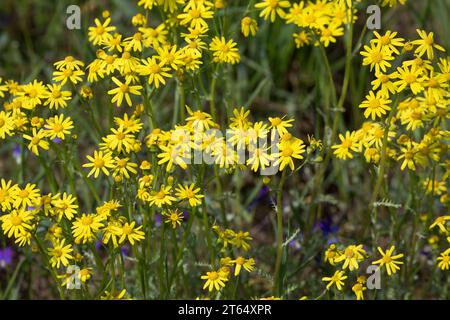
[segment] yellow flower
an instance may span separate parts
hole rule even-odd
[[[169,74],[170,68],[165,66],[165,62],[162,61],[158,63],[156,60],[156,57],[152,57],[145,60],[142,60],[142,64],[138,66],[137,71],[140,75],[144,76],[148,76],[148,82],[151,86],[153,84],[157,88],[159,88],[161,84],[165,85],[166,83],[164,77],[171,77],[171,74]]]
[[[305,146],[302,140],[298,139],[293,142],[283,143],[279,143],[279,152],[274,154],[274,157],[277,159],[274,164],[275,166],[280,165],[280,171],[284,170],[285,166],[289,166],[292,171],[295,168],[293,159],[303,159],[302,155],[305,151]]]
[[[350,271],[354,270],[358,270],[359,266],[358,262],[363,260],[365,255],[366,255],[366,251],[364,250],[362,245],[349,245],[341,254],[341,255],[334,259],[334,262],[340,262],[344,261],[344,263],[342,267],[342,269],[346,269],[348,267]]]
[[[365,108],[364,115],[366,118],[370,118],[374,121],[377,117],[381,117],[387,113],[387,111],[392,109],[388,106],[392,101],[386,98],[380,90],[375,95],[373,91],[370,91],[369,95],[366,96],[366,100],[362,102],[359,106],[359,108]]]
[[[359,282],[352,286],[352,291],[355,293],[357,300],[364,300],[364,292],[367,288],[364,286],[365,285]]]
[[[356,151],[356,152],[360,151],[360,144],[354,131],[350,133],[348,130],[345,135],[339,134],[339,137],[341,141],[341,143],[337,145],[332,146],[333,149],[337,149],[334,152],[337,158],[345,160],[348,158],[353,158],[353,154],[349,151]]]
[[[244,36],[247,37],[251,34],[253,36],[255,36],[257,32],[258,28],[257,21],[247,16],[241,20],[241,31]]]
[[[449,270],[450,268],[450,249],[449,249],[444,252],[440,253],[440,255],[437,259],[438,263],[438,267],[442,270]]]
[[[250,272],[254,270],[254,266],[255,262],[253,258],[247,259],[243,257],[240,256],[234,260],[230,261],[231,263],[235,264],[235,270],[234,275],[237,276],[240,274],[242,267],[248,272]]]
[[[445,222],[450,220],[450,216],[441,216],[437,218],[436,218],[434,222],[430,225],[429,229],[431,229],[437,226],[443,233],[447,234],[448,232],[445,225],[447,223]]]
[[[104,153],[101,151],[94,151],[94,153],[93,157],[89,155],[86,156],[90,163],[83,164],[83,167],[88,168],[92,168],[90,172],[88,173],[88,177],[89,177],[94,174],[94,178],[98,177],[101,170],[106,176],[109,176],[109,172],[108,169],[112,169],[114,166],[112,159],[112,157],[110,153]]]
[[[70,253],[73,251],[71,243],[65,246],[65,239],[62,239],[60,242],[58,241],[53,244],[53,248],[49,248],[48,251],[50,255],[50,261],[49,261],[52,267],[54,267],[59,268],[61,264],[65,267],[69,265],[69,260],[73,260],[73,256]]]
[[[255,7],[262,10],[260,14],[260,17],[262,17],[266,20],[270,19],[273,23],[275,20],[277,15],[282,18],[284,18],[286,13],[285,14],[284,8],[288,8],[290,6],[290,2],[289,1],[281,0],[262,0],[262,1],[256,4],[255,3]]]
[[[76,197],[75,197],[69,194],[69,196],[65,191],[61,196],[59,193],[52,197],[51,202],[51,204],[54,208],[54,214],[58,216],[58,221],[62,219],[63,215],[64,216],[69,220],[73,220],[72,219],[77,212],[78,207],[79,206],[73,203],[77,201]]]
[[[31,211],[23,209],[17,209],[19,210],[14,210],[7,214],[0,216],[0,219],[2,223],[2,229],[5,235],[10,239],[13,235],[16,239],[21,235],[27,233],[33,229],[32,222],[34,216]]]
[[[135,243],[145,239],[144,233],[142,230],[141,232],[142,226],[135,228],[135,223],[134,221],[130,223],[125,223],[121,228],[121,235],[119,240],[119,244],[123,243],[126,239],[129,241],[131,245],[134,245]]]
[[[395,59],[392,57],[391,52],[387,47],[379,46],[381,45],[376,45],[372,42],[369,46],[365,45],[364,48],[365,51],[361,51],[361,55],[364,56],[363,65],[370,65],[371,72],[375,67],[375,72],[386,72],[387,68],[392,66],[388,61]]]
[[[275,117],[269,117],[268,119],[271,124],[269,128],[274,129],[276,129],[278,133],[280,136],[281,137],[289,131],[286,129],[292,127],[292,124],[290,123],[294,122],[294,119],[292,119],[284,120],[284,116],[283,118]]]
[[[240,231],[236,233],[233,232],[232,234],[232,238],[229,242],[238,248],[242,248],[244,251],[248,251],[250,249],[250,245],[246,242],[254,239],[251,237],[249,232]]]
[[[54,109],[63,108],[67,106],[67,102],[66,101],[70,100],[72,95],[70,91],[62,91],[61,89],[62,85],[60,84],[54,84],[50,85],[47,85],[49,91],[45,93],[45,98],[47,99],[44,103],[44,105],[49,105],[50,109]]]
[[[384,252],[383,251],[379,246],[378,250],[382,256],[382,258],[378,260],[372,262],[372,264],[379,264],[380,268],[384,266],[385,266],[388,274],[390,276],[395,273],[401,268],[397,265],[400,265],[404,263],[400,261],[396,261],[396,260],[401,258],[405,255],[403,254],[392,255],[395,249],[395,246],[390,246],[392,247]]]
[[[417,65],[411,65],[409,68],[406,64],[402,67],[398,67],[395,75],[399,80],[394,83],[398,87],[397,92],[401,92],[407,87],[409,87],[414,95],[416,95],[421,92],[424,88],[423,84],[422,84],[425,78],[421,76],[422,71],[415,66]]]
[[[90,242],[94,239],[94,234],[100,230],[103,226],[103,219],[101,216],[94,214],[82,214],[82,216],[78,218],[73,222],[72,229],[72,233],[75,239],[75,243],[83,243]]]
[[[80,77],[85,74],[84,71],[80,70],[73,70],[69,68],[64,68],[66,69],[62,69],[59,71],[54,71],[53,74],[53,81],[58,82],[60,86],[64,85],[68,80],[73,84],[76,84],[84,80]]]
[[[28,183],[23,189],[17,186],[17,188],[14,188],[12,195],[14,202],[13,204],[14,208],[22,208],[33,207],[38,205],[40,200],[40,190],[36,188],[36,185]]]
[[[184,186],[183,185],[179,185],[176,189],[176,195],[179,199],[180,200],[188,200],[190,206],[193,207],[197,206],[201,204],[201,200],[199,200],[205,196],[199,193],[201,189],[200,188],[196,188],[194,183],[192,183],[192,184]]]
[[[1,180],[0,178],[0,204],[1,210],[5,211],[7,210],[11,210],[12,206],[14,202],[14,195],[17,191],[18,187],[15,183],[13,186],[12,181],[7,181],[2,178]]]
[[[100,21],[97,17],[94,21],[95,22],[95,26],[93,26],[89,27],[89,34],[88,32],[89,41],[93,43],[95,45],[102,44],[110,39],[112,36],[110,32],[114,31],[117,28],[109,25],[112,19],[108,18],[102,23]]]
[[[328,47],[330,43],[336,43],[336,37],[338,37],[343,36],[344,32],[344,30],[340,23],[330,23],[332,24],[322,26],[319,30],[320,40],[323,43],[324,47]]]
[[[36,155],[38,156],[39,154],[39,147],[47,151],[50,147],[48,141],[44,140],[46,136],[46,132],[45,131],[41,129],[38,132],[34,127],[31,134],[31,135],[24,134],[23,137],[28,140],[30,140],[30,142],[28,145],[28,149]]]
[[[176,209],[174,210],[169,210],[169,211],[164,213],[165,216],[167,217],[165,221],[166,223],[170,223],[172,224],[172,228],[174,229],[178,226],[176,225],[181,225],[181,221],[183,220],[184,216],[182,212],[180,212]]]
[[[327,286],[325,287],[328,289],[333,285],[337,286],[336,287],[339,291],[343,289],[344,284],[343,280],[347,279],[347,275],[346,277],[344,271],[337,270],[332,277],[324,277],[323,276],[322,281],[328,282]]]
[[[433,48],[434,48],[440,51],[445,52],[445,49],[441,46],[435,43],[434,38],[434,34],[435,33],[431,32],[427,35],[426,31],[417,29],[416,31],[421,39],[412,41],[412,44],[418,46],[415,51],[416,54],[420,57],[422,57],[426,52],[428,59],[432,60],[434,57],[434,52]]]
[[[84,62],[81,61],[76,59],[72,56],[68,55],[70,56],[66,56],[63,60],[55,62],[54,65],[55,66],[57,70],[66,69],[66,68],[74,70],[79,70],[85,65]]]
[[[4,140],[6,136],[11,136],[13,135],[14,127],[14,119],[11,113],[11,112],[0,111],[0,138]]]
[[[150,205],[155,205],[158,207],[162,207],[162,205],[171,205],[173,201],[176,201],[176,198],[171,195],[171,187],[162,185],[159,191],[158,192],[154,192],[149,198]]]
[[[93,271],[92,268],[84,268],[80,270],[77,276],[83,283],[87,282],[91,277],[93,275]]]
[[[190,25],[191,28],[195,28],[208,27],[208,25],[205,19],[212,19],[214,14],[211,10],[202,3],[198,2],[191,1],[190,4],[183,9],[183,13],[179,14],[177,17],[180,21],[180,25]]]
[[[402,38],[396,38],[396,37],[398,33],[396,32],[388,31],[382,36],[376,31],[373,32],[376,37],[377,38],[370,41],[374,43],[374,44],[378,46],[385,47],[395,54],[400,54],[399,50],[395,47],[400,47],[404,46],[404,39]]]
[[[212,272],[207,272],[206,275],[201,276],[201,279],[206,280],[205,285],[204,283],[203,289],[209,288],[208,289],[209,293],[210,292],[214,289],[218,291],[223,287],[225,286],[225,282],[229,281],[228,280],[227,276],[223,273],[219,271],[210,271]]]
[[[125,97],[125,99],[128,105],[128,106],[132,106],[132,102],[130,96],[130,94],[137,95],[141,95],[140,91],[143,87],[139,85],[133,85],[135,86],[130,85],[131,79],[128,79],[123,83],[116,78],[117,77],[111,77],[112,81],[117,85],[117,88],[109,90],[107,94],[114,95],[114,96],[111,101],[112,103],[116,103],[117,101],[117,106],[120,107]]]
[[[60,116],[55,116],[51,118],[47,119],[45,126],[44,124],[44,128],[46,131],[46,135],[51,139],[60,138],[58,139],[64,140],[65,136],[65,135],[69,135],[71,132],[70,130],[74,128],[73,126],[73,122],[70,117],[64,118],[63,114],[58,115]]]
[[[214,37],[210,45],[210,49],[213,53],[213,58],[214,62],[221,62],[233,64],[240,62],[240,57],[237,47],[236,49],[237,43],[232,40],[226,41],[224,37]]]
[[[130,158],[123,158],[115,157],[114,160],[114,169],[113,176],[119,176],[124,177],[128,179],[130,179],[130,173],[134,174],[138,173],[136,169],[138,166],[136,163],[130,162]]]

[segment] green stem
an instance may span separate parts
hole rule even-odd
[[[277,243],[276,252],[276,259],[274,275],[274,285],[273,289],[276,296],[281,290],[281,286],[282,282],[280,278],[280,272],[282,259],[283,249],[283,238],[282,203],[282,191],[286,176],[286,170],[283,170],[281,178],[278,186],[277,195],[277,226],[276,239]]]

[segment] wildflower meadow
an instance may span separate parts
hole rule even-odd
[[[0,0],[0,299],[76,299],[321,300],[450,299],[449,109],[450,91],[450,1],[443,0],[98,0]]]

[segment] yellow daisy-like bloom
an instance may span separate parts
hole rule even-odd
[[[347,275],[346,277],[344,271],[338,270],[334,273],[334,275],[330,277],[324,277],[323,276],[322,281],[328,282],[327,286],[325,287],[328,289],[333,285],[337,286],[336,287],[339,291],[342,290],[343,286],[344,286],[344,282],[343,280],[347,279]]]
[[[136,163],[130,162],[130,158],[123,158],[115,157],[114,160],[114,167],[113,176],[116,177],[116,176],[125,177],[126,179],[130,179],[130,173],[134,174],[138,173],[136,169],[138,165]]]
[[[209,129],[217,126],[217,124],[212,120],[212,116],[209,114],[205,112],[199,111],[193,111],[190,107],[186,105],[186,109],[189,115],[186,119],[186,126],[194,129],[195,130],[202,131],[209,130]]]
[[[126,239],[132,245],[136,244],[134,243],[145,239],[144,232],[140,229],[142,229],[142,226],[135,228],[135,221],[134,221],[130,223],[124,223],[122,227],[121,228],[121,233],[119,241],[119,244],[122,244]]]
[[[450,268],[450,249],[447,249],[447,250],[439,254],[441,255],[437,258],[438,266],[441,270],[449,270]]]
[[[153,84],[157,88],[159,88],[161,84],[164,85],[167,83],[164,77],[168,78],[172,76],[167,72],[170,71],[170,67],[165,66],[165,62],[161,61],[162,62],[157,62],[156,57],[150,57],[145,60],[141,60],[142,64],[137,67],[137,72],[142,76],[148,76],[148,82],[151,86]]]
[[[404,39],[402,38],[396,38],[396,37],[398,33],[396,32],[388,31],[382,36],[376,31],[374,31],[374,35],[376,36],[376,39],[370,40],[377,46],[385,47],[388,49],[392,52],[398,55],[400,53],[397,47],[403,47],[404,45]]]
[[[204,198],[204,195],[200,194],[199,193],[201,189],[200,188],[196,188],[194,183],[185,186],[181,185],[177,186],[175,195],[180,199],[178,200],[188,200],[190,206],[193,207],[197,206],[201,204],[201,198]]]
[[[237,43],[232,40],[227,40],[223,37],[214,37],[210,45],[210,49],[213,53],[213,58],[214,62],[223,63],[227,63],[234,64],[240,62],[240,57],[237,47],[236,49]]]
[[[330,43],[336,43],[336,37],[338,37],[343,36],[344,32],[344,30],[341,24],[339,23],[331,23],[331,24],[324,26],[322,26],[319,30],[319,34],[320,36],[319,41],[323,43],[324,47],[328,47]]]
[[[251,170],[255,172],[257,172],[260,167],[262,171],[266,168],[270,166],[270,162],[274,160],[273,156],[268,154],[269,147],[264,147],[258,148],[254,147],[250,147],[249,150],[249,157],[246,162],[247,165],[251,166]]]
[[[359,266],[358,262],[364,259],[365,254],[366,256],[366,252],[363,248],[363,245],[349,245],[341,254],[341,255],[334,259],[334,262],[340,262],[344,261],[344,263],[342,267],[342,269],[346,269],[348,267],[350,271],[357,270]]]
[[[89,41],[93,43],[95,45],[102,44],[110,39],[112,36],[111,32],[112,32],[117,28],[114,26],[110,26],[111,19],[107,18],[103,23],[97,18],[94,20],[95,26],[93,26],[89,27],[89,34],[88,32]]]
[[[177,17],[180,21],[180,25],[188,25],[192,28],[202,28],[209,27],[205,19],[212,19],[215,13],[212,11],[201,2],[190,1],[188,6],[183,9],[183,13],[179,14]]]
[[[223,287],[225,287],[225,282],[227,282],[228,278],[225,273],[218,271],[210,271],[212,272],[207,272],[206,275],[201,276],[201,279],[206,280],[205,285],[204,283],[203,289],[208,289],[209,293],[210,292],[214,289],[218,291]]]
[[[412,41],[412,44],[418,46],[415,51],[415,55],[416,54],[420,57],[422,57],[426,52],[428,59],[433,60],[434,58],[434,48],[440,51],[445,52],[445,49],[441,46],[435,43],[434,38],[434,34],[435,33],[431,32],[427,35],[426,31],[417,29],[418,30],[416,30],[421,39]]]
[[[239,275],[243,267],[247,272],[250,272],[254,270],[254,268],[255,262],[253,258],[247,259],[241,256],[240,256],[234,260],[230,261],[232,263],[235,265],[235,270],[234,275],[237,276]]]
[[[71,244],[65,245],[65,239],[62,239],[60,242],[58,241],[53,244],[53,248],[49,248],[48,250],[50,257],[50,261],[49,261],[52,267],[55,268],[53,267],[59,268],[60,266],[61,265],[65,267],[69,265],[69,260],[73,260],[73,256],[70,254],[73,250]]]
[[[92,277],[93,273],[93,269],[91,268],[84,268],[80,270],[77,276],[83,283],[87,282]]]
[[[150,48],[158,48],[158,47],[167,43],[167,36],[169,32],[166,28],[165,23],[161,24],[155,28],[149,27],[143,27],[139,28],[139,31],[142,32],[144,39],[143,43],[145,47]]]
[[[263,1],[256,4],[255,3],[255,7],[262,10],[259,17],[263,17],[267,21],[270,17],[271,22],[274,22],[277,16],[277,14],[280,18],[284,18],[286,14],[284,10],[286,8],[290,7],[290,3],[289,1],[281,0],[263,0]]]
[[[16,184],[13,185],[11,180],[7,181],[2,178],[1,180],[0,178],[0,204],[1,210],[5,211],[7,210],[11,210],[12,206],[14,202],[14,194],[16,191],[18,187]]]
[[[11,113],[11,112],[0,111],[0,138],[4,140],[6,136],[12,136],[15,127],[14,124],[14,118]]]
[[[414,146],[410,143],[409,143],[405,146],[407,147],[402,147],[400,151],[401,154],[397,157],[397,161],[398,160],[404,159],[401,165],[401,170],[403,170],[407,167],[409,169],[414,171],[416,169],[415,164],[415,156],[418,152]]]
[[[387,111],[392,109],[388,106],[392,101],[387,99],[381,91],[378,91],[376,94],[372,91],[370,91],[369,95],[367,95],[365,100],[359,105],[359,108],[365,108],[364,115],[367,119],[370,117],[373,121],[378,117],[383,117],[381,116],[386,115]]]
[[[74,216],[77,212],[78,206],[77,204],[73,204],[78,200],[76,198],[71,195],[64,192],[61,197],[59,193],[52,197],[51,202],[51,204],[54,208],[54,214],[58,216],[58,221],[62,219],[64,215],[68,220],[72,220]]]
[[[397,92],[401,92],[407,87],[409,87],[414,95],[416,95],[424,90],[423,83],[425,79],[422,75],[422,71],[415,65],[407,66],[409,65],[403,65],[403,67],[398,67],[395,74],[399,80],[394,83],[397,87]]]
[[[76,59],[72,56],[68,55],[70,56],[66,56],[63,60],[55,62],[54,65],[57,70],[65,69],[68,68],[74,70],[78,70],[85,66],[84,62],[81,61]]]
[[[60,116],[55,116],[51,118],[47,119],[45,126],[44,124],[44,128],[46,131],[46,135],[51,139],[60,138],[58,139],[64,140],[65,136],[65,135],[69,135],[71,132],[70,130],[74,128],[73,123],[73,122],[70,117],[64,118],[63,114],[58,115]]]
[[[447,221],[450,221],[450,216],[441,216],[437,218],[436,218],[434,222],[430,225],[429,229],[433,229],[433,228],[437,227],[445,234],[449,233],[445,225]]]
[[[102,139],[105,143],[104,148],[106,150],[113,151],[117,151],[117,152],[126,154],[130,153],[133,148],[133,144],[135,143],[135,139],[133,135],[127,132],[129,131],[121,126],[117,129],[113,128],[111,130],[112,133]]]
[[[187,165],[186,161],[191,157],[189,153],[190,149],[189,145],[185,144],[170,144],[166,146],[160,145],[161,152],[156,157],[161,158],[158,162],[158,164],[162,164],[167,163],[166,171],[170,171],[175,163],[176,164],[186,171]]]
[[[341,143],[337,145],[332,146],[333,149],[337,149],[333,151],[337,158],[345,160],[348,158],[353,158],[353,154],[349,151],[353,151],[358,152],[361,148],[360,144],[357,137],[356,132],[351,132],[347,131],[345,135],[339,134],[339,137],[341,141]]]
[[[178,226],[176,225],[180,226],[182,221],[184,217],[184,214],[176,209],[174,210],[169,210],[169,211],[164,213],[164,214],[166,217],[165,223],[169,223],[172,224],[172,228],[174,229]]]
[[[12,195],[14,202],[13,204],[14,208],[22,208],[33,207],[38,205],[40,201],[40,190],[33,184],[28,183],[23,189],[19,187],[15,188]]]
[[[249,232],[240,231],[236,233],[233,232],[232,234],[232,238],[229,242],[238,248],[242,248],[244,251],[248,251],[250,249],[250,245],[246,242],[254,239],[251,237]]]
[[[303,159],[302,155],[305,151],[305,146],[302,140],[298,139],[291,143],[279,143],[279,152],[272,155],[277,159],[274,164],[275,166],[280,165],[280,171],[284,170],[285,166],[289,166],[292,171],[295,167],[293,159]]]
[[[331,244],[325,252],[324,257],[324,262],[328,262],[330,265],[334,266],[336,262],[335,263],[336,258],[342,255],[342,252],[338,250],[335,244]]]
[[[394,60],[394,58],[391,54],[391,51],[387,47],[379,46],[381,45],[376,45],[372,42],[369,46],[365,45],[364,48],[365,51],[361,51],[361,55],[364,57],[363,61],[363,65],[370,65],[370,70],[375,69],[375,72],[386,72],[387,68],[391,67],[390,60]]]
[[[247,16],[241,20],[241,31],[244,36],[247,37],[250,35],[255,36],[257,32],[258,28],[258,26],[257,21]]]
[[[99,231],[103,226],[103,219],[101,216],[94,214],[82,214],[82,216],[78,218],[73,222],[72,229],[72,233],[75,239],[75,243],[83,243],[90,242],[94,239],[94,234]]]
[[[269,128],[277,130],[278,133],[281,138],[284,134],[288,133],[288,128],[292,127],[292,122],[294,122],[294,119],[292,119],[284,120],[284,117],[280,118],[281,117],[269,117],[268,119],[270,123],[271,124]]]
[[[157,58],[159,59],[162,65],[160,66],[162,67],[167,65],[168,66],[175,70],[178,70],[179,66],[181,66],[184,64],[183,59],[183,52],[182,50],[178,50],[176,45],[165,45],[156,49],[156,50],[158,54]]]
[[[358,300],[364,300],[364,291],[368,289],[364,286],[365,285],[359,282],[352,286],[352,291],[355,293],[357,301]]]
[[[14,210],[8,214],[3,214],[5,215],[0,216],[0,219],[2,223],[2,229],[4,234],[10,239],[13,235],[16,239],[21,235],[29,233],[29,231],[33,229],[32,222],[34,216],[31,211],[22,209],[17,209],[19,210]]]
[[[401,258],[405,255],[403,254],[392,255],[395,249],[395,246],[390,246],[392,247],[384,252],[383,251],[380,247],[377,248],[380,253],[382,256],[382,258],[378,260],[372,262],[372,264],[379,264],[380,268],[384,266],[385,266],[388,274],[390,276],[395,273],[401,268],[397,265],[400,265],[404,263],[400,261],[396,261],[396,260]]]
[[[111,77],[112,81],[117,85],[117,88],[112,89],[108,91],[108,95],[109,94],[114,96],[111,101],[113,103],[117,102],[117,106],[120,107],[125,97],[126,103],[127,101],[128,106],[132,106],[132,102],[130,96],[130,94],[137,95],[141,95],[140,89],[141,91],[142,87],[143,86],[137,85],[130,85],[131,79],[128,79],[124,82],[123,83],[115,77]]]
[[[54,71],[53,74],[53,81],[58,82],[60,86],[64,85],[69,80],[72,84],[76,84],[83,81],[82,77],[85,73],[81,70],[73,70],[69,68],[64,68],[66,69],[62,69],[59,71]]]
[[[44,103],[44,105],[49,105],[50,109],[56,108],[55,109],[63,108],[67,106],[67,101],[71,99],[72,93],[69,91],[65,91],[61,90],[62,85],[60,84],[53,84],[51,85],[47,85],[49,91],[45,94],[45,98],[47,99]]]
[[[173,203],[172,202],[176,201],[176,198],[171,195],[171,186],[166,186],[162,185],[159,191],[154,193],[150,195],[149,199],[150,205],[156,205],[157,207],[161,207],[164,205],[170,205]]]
[[[107,176],[109,176],[109,172],[108,169],[110,169],[114,168],[114,166],[112,158],[111,153],[104,153],[101,151],[94,151],[93,157],[89,155],[86,156],[90,163],[83,164],[83,167],[88,168],[92,168],[90,172],[89,171],[88,176],[89,178],[92,174],[96,179],[99,175],[100,171],[101,171]]]

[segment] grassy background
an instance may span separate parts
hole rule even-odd
[[[296,50],[292,38],[293,27],[284,25],[280,22],[274,24],[262,23],[257,38],[246,40],[239,36],[239,21],[244,12],[236,12],[237,18],[230,22],[231,37],[237,40],[242,57],[241,64],[224,72],[218,91],[219,108],[227,109],[236,106],[250,106],[256,119],[286,113],[296,118],[295,133],[305,139],[308,132],[322,139],[324,133],[323,106],[329,103],[330,93],[327,77],[318,48],[309,47]],[[104,9],[111,10],[113,23],[118,27],[118,31],[127,36],[133,32],[129,20],[136,12],[136,6],[120,0],[101,1],[51,0],[1,0],[0,5],[0,77],[25,83],[36,78],[51,82],[52,63],[70,54],[89,63],[95,56],[95,49],[87,42],[87,29]],[[305,167],[303,173],[290,178],[287,194],[287,205],[291,207],[293,218],[289,223],[288,234],[293,235],[296,229],[305,225],[304,212],[308,210],[314,200],[324,204],[324,218],[329,217],[350,239],[355,223],[364,212],[373,183],[371,175],[363,161],[354,161],[344,163],[335,161],[326,176],[324,191],[317,200],[309,197],[316,168],[312,165]],[[415,28],[436,32],[436,40],[450,50],[449,24],[450,14],[450,0],[409,0],[407,5],[390,11],[383,10],[383,30],[391,29],[398,32],[401,37],[416,37]],[[272,261],[273,254],[263,246],[272,244],[272,224],[266,213],[271,210],[271,201],[267,197],[249,211],[244,200],[254,193],[257,184],[250,175],[239,180],[233,177],[230,185],[240,184],[228,192],[232,194],[227,205],[229,211],[244,212],[237,224],[252,230],[256,239],[254,255],[259,262]],[[340,125],[339,132],[359,127],[362,122],[362,114],[357,108],[370,83],[368,68],[361,68],[358,53],[354,59],[349,93],[345,105],[344,121]],[[175,81],[170,81],[154,100],[154,107],[158,111],[158,122],[165,129],[170,128]],[[343,79],[344,61],[343,42],[341,38],[336,44],[327,49],[338,93]],[[307,276],[314,264],[295,264],[290,270],[284,270],[292,280],[301,278],[291,290],[316,286],[320,278]],[[0,177],[11,178],[17,171],[17,165],[10,159],[14,145],[1,143],[0,148]],[[82,30],[68,30],[65,25],[66,7],[72,4],[79,4],[82,10]],[[314,261],[323,244],[318,237],[304,250],[290,254],[291,259],[308,262]],[[79,138],[81,150],[93,145],[95,141],[88,128]],[[418,297],[436,297],[434,292],[422,292],[419,288],[413,292],[400,288],[396,296],[407,294]],[[401,178],[392,184],[393,197],[401,198],[404,191]],[[366,16],[364,12],[360,12],[358,22],[355,27],[356,39],[363,28]],[[77,100],[73,99],[71,107],[71,116],[82,120],[83,114],[77,114]],[[29,169],[36,177],[43,173],[33,169],[34,163],[32,159],[26,159]],[[22,292],[19,297],[36,297],[36,293]],[[242,3],[242,10],[248,1],[239,0],[234,3]],[[198,275],[194,274],[192,281],[198,284]],[[371,35],[367,34],[362,43],[367,42]],[[31,276],[22,281],[31,283]],[[81,151],[80,158],[86,153]],[[37,296],[46,296],[42,292]]]

